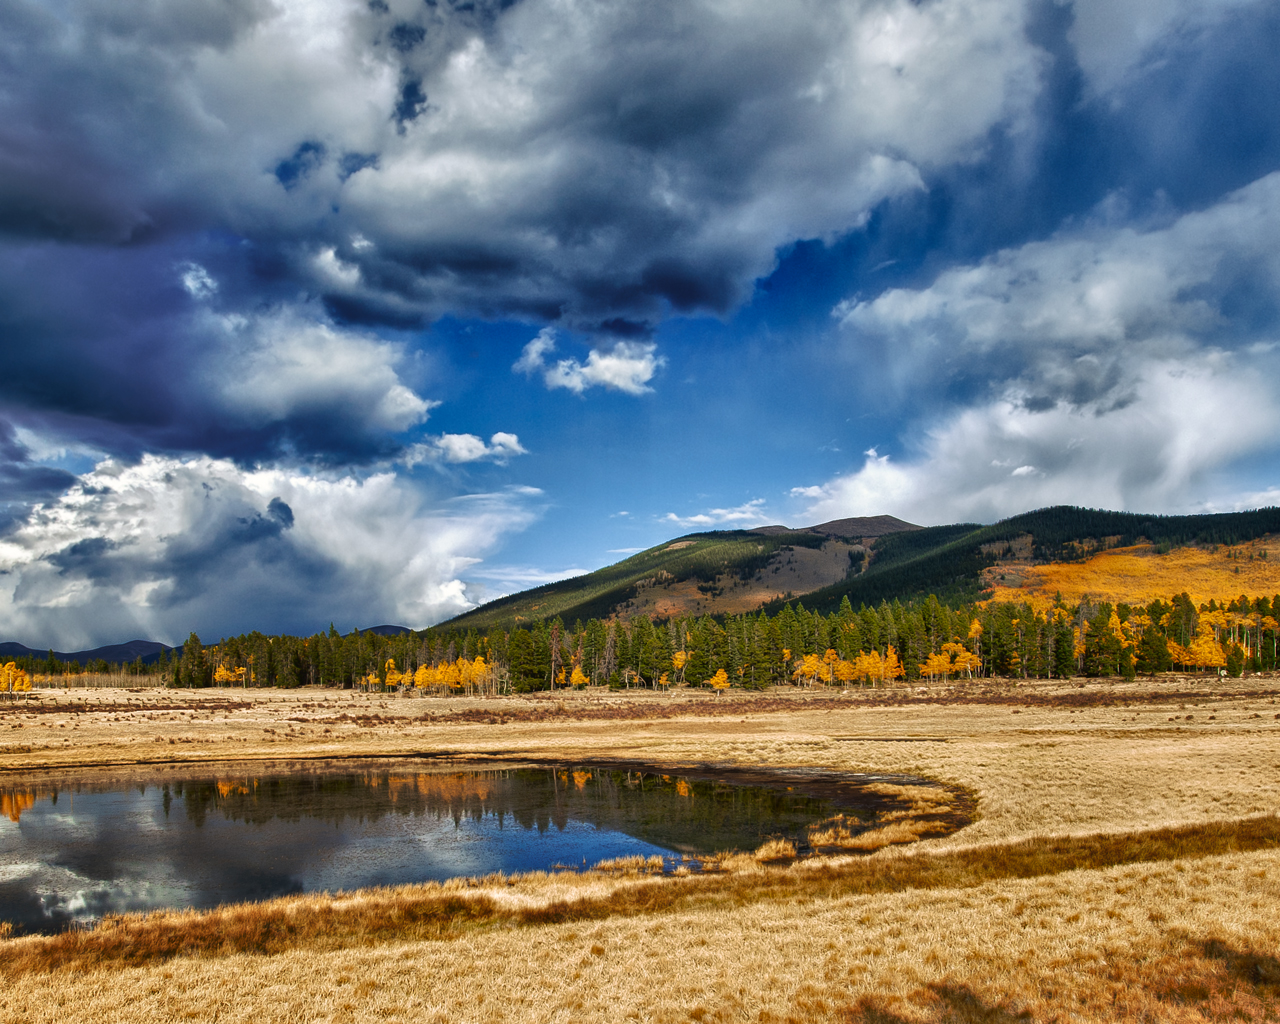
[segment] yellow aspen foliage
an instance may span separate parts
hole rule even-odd
[[[586,687],[589,683],[589,678],[582,670],[580,666],[575,664],[570,675],[570,684],[574,687]],[[667,677],[666,673],[663,673],[660,682],[665,685]]]
[[[32,682],[31,678],[25,670],[18,668],[15,662],[11,661],[0,667],[0,692],[30,692]]]
[[[887,649],[884,661],[884,676],[886,680],[894,680],[905,676],[905,667],[900,661],[894,647],[891,644]]]
[[[931,681],[939,676],[946,680],[952,670],[952,664],[950,655],[946,653],[928,654],[925,663],[918,665],[921,675],[927,676]]]
[[[1218,668],[1226,665],[1226,655],[1220,643],[1208,632],[1203,632],[1194,637],[1187,651],[1191,663],[1198,668]]]
[[[958,642],[953,642],[942,645],[942,651],[952,658],[951,670],[953,674],[965,673],[968,677],[972,678],[974,672],[981,669],[982,659],[975,653],[971,652],[962,644]]]
[[[730,687],[730,680],[725,670],[721,667],[708,681],[712,688],[716,690],[717,694]]]
[[[818,678],[825,678],[828,670],[822,659],[817,654],[807,654],[798,659],[796,667],[791,675],[798,681],[806,681],[811,687]]]
[[[669,689],[670,683],[668,672],[663,672],[658,680],[658,685],[665,689]]]
[[[869,653],[859,652],[854,661],[855,671],[855,678],[861,678],[877,684],[883,680],[883,660],[878,651],[874,650]]]
[[[853,662],[843,659],[838,659],[832,667],[832,673],[835,679],[841,683],[846,684],[857,678],[856,671],[856,667]]]

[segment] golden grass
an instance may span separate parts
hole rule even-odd
[[[171,914],[118,921],[101,934],[1,941],[0,1022],[296,1021],[637,1021],[1170,1020],[1260,1019],[1277,1013],[1274,951],[1280,947],[1280,852],[1272,847],[1280,797],[1280,712],[1276,679],[1253,678],[1224,685],[1173,677],[1153,682],[1076,681],[1007,687],[999,683],[874,693],[785,692],[762,699],[729,694],[712,711],[694,695],[557,694],[554,698],[398,699],[328,693],[82,691],[36,712],[5,708],[0,730],[0,766],[21,787],[52,767],[154,776],[160,756],[234,774],[246,764],[336,756],[615,758],[666,764],[718,763],[925,775],[975,794],[980,818],[958,834],[855,855],[766,863],[746,854],[706,876],[656,877],[634,872],[536,876],[283,901],[198,915]],[[633,711],[648,704],[677,716],[617,723],[577,716],[580,709]],[[521,708],[557,709],[537,722],[514,720]],[[914,787],[919,804],[948,790]],[[33,952],[46,942],[66,943],[58,954]],[[946,742],[883,742],[925,736]]]
[[[1068,604],[1078,603],[1085,596],[1104,601],[1147,604],[1156,599],[1166,600],[1185,591],[1197,605],[1211,600],[1231,600],[1243,594],[1253,597],[1280,593],[1280,546],[1269,550],[1267,539],[1232,547],[1219,547],[1216,551],[1198,547],[1177,548],[1165,554],[1156,554],[1150,544],[1107,550],[1083,561],[1019,567],[1020,586],[1000,585],[999,574],[1010,575],[1004,566],[987,571],[993,586],[993,599],[1003,601],[1029,601],[1041,612],[1051,607],[1058,592]],[[1269,558],[1256,557],[1267,549]]]

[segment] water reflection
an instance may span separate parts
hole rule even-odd
[[[546,869],[558,864],[580,865],[632,854],[671,856],[756,847],[770,835],[802,836],[806,826],[835,812],[833,801],[780,788],[738,785],[684,776],[573,766],[569,767],[428,771],[346,769],[178,778],[131,785],[37,784],[0,790],[0,917],[23,930],[55,930],[70,921],[95,919],[105,913],[173,906],[200,907],[307,891],[347,889],[478,874]]]

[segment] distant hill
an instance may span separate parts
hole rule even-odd
[[[866,541],[899,532],[919,530],[923,528],[888,515],[871,517],[860,517],[835,520],[820,525],[793,529],[785,526],[769,526],[757,528],[750,532],[770,535],[792,532],[808,532],[837,537]]]
[[[409,627],[394,625],[380,625],[357,630],[352,631],[356,634],[367,633],[372,633],[383,636],[394,636],[412,632]]]
[[[83,665],[99,659],[112,663],[131,663],[140,657],[145,665],[153,663],[163,654],[173,648],[159,642],[144,640],[133,640],[122,644],[109,645],[93,649],[74,652],[52,652],[58,660],[66,662],[76,661]],[[46,658],[49,649],[33,649],[17,642],[0,642],[0,657],[11,658],[27,656]]]
[[[945,599],[976,599],[1014,581],[1016,572],[1003,582],[993,568],[1082,561],[1100,551],[1147,542],[1155,553],[1183,547],[1242,544],[1280,533],[1280,509],[1187,516],[1157,516],[1059,506],[1021,514],[991,525],[966,523],[924,528],[887,516],[847,519],[796,529],[778,525],[742,531],[716,531],[675,538],[601,570],[501,598],[440,625],[445,629],[506,629],[557,616],[567,621],[642,614],[657,617],[779,610],[786,601],[802,600],[809,610],[832,611],[847,597],[854,607],[932,594]]]
[[[507,628],[557,616],[570,623],[577,619],[644,614],[664,619],[674,615],[735,613],[755,610],[773,599],[804,594],[843,580],[867,555],[866,543],[898,532],[919,531],[919,527],[888,516],[836,521],[818,526],[793,529],[780,525],[749,530],[697,533],[675,538],[600,570],[498,599],[441,625],[445,628]]]

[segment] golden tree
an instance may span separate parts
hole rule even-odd
[[[1220,668],[1226,665],[1226,655],[1220,643],[1208,632],[1201,632],[1194,637],[1187,651],[1191,662],[1198,668]]]
[[[730,680],[725,670],[721,667],[708,681],[717,694],[730,687]]]
[[[952,668],[951,657],[946,653],[928,654],[925,663],[919,665],[920,675],[925,675],[932,681],[939,676],[946,680]]]
[[[891,644],[887,649],[884,659],[884,676],[887,681],[891,681],[905,676],[905,667],[900,661],[894,647]]]
[[[682,683],[683,681],[683,675],[685,666],[688,660],[688,655],[684,650],[674,652],[672,659],[673,668],[679,676]]]

